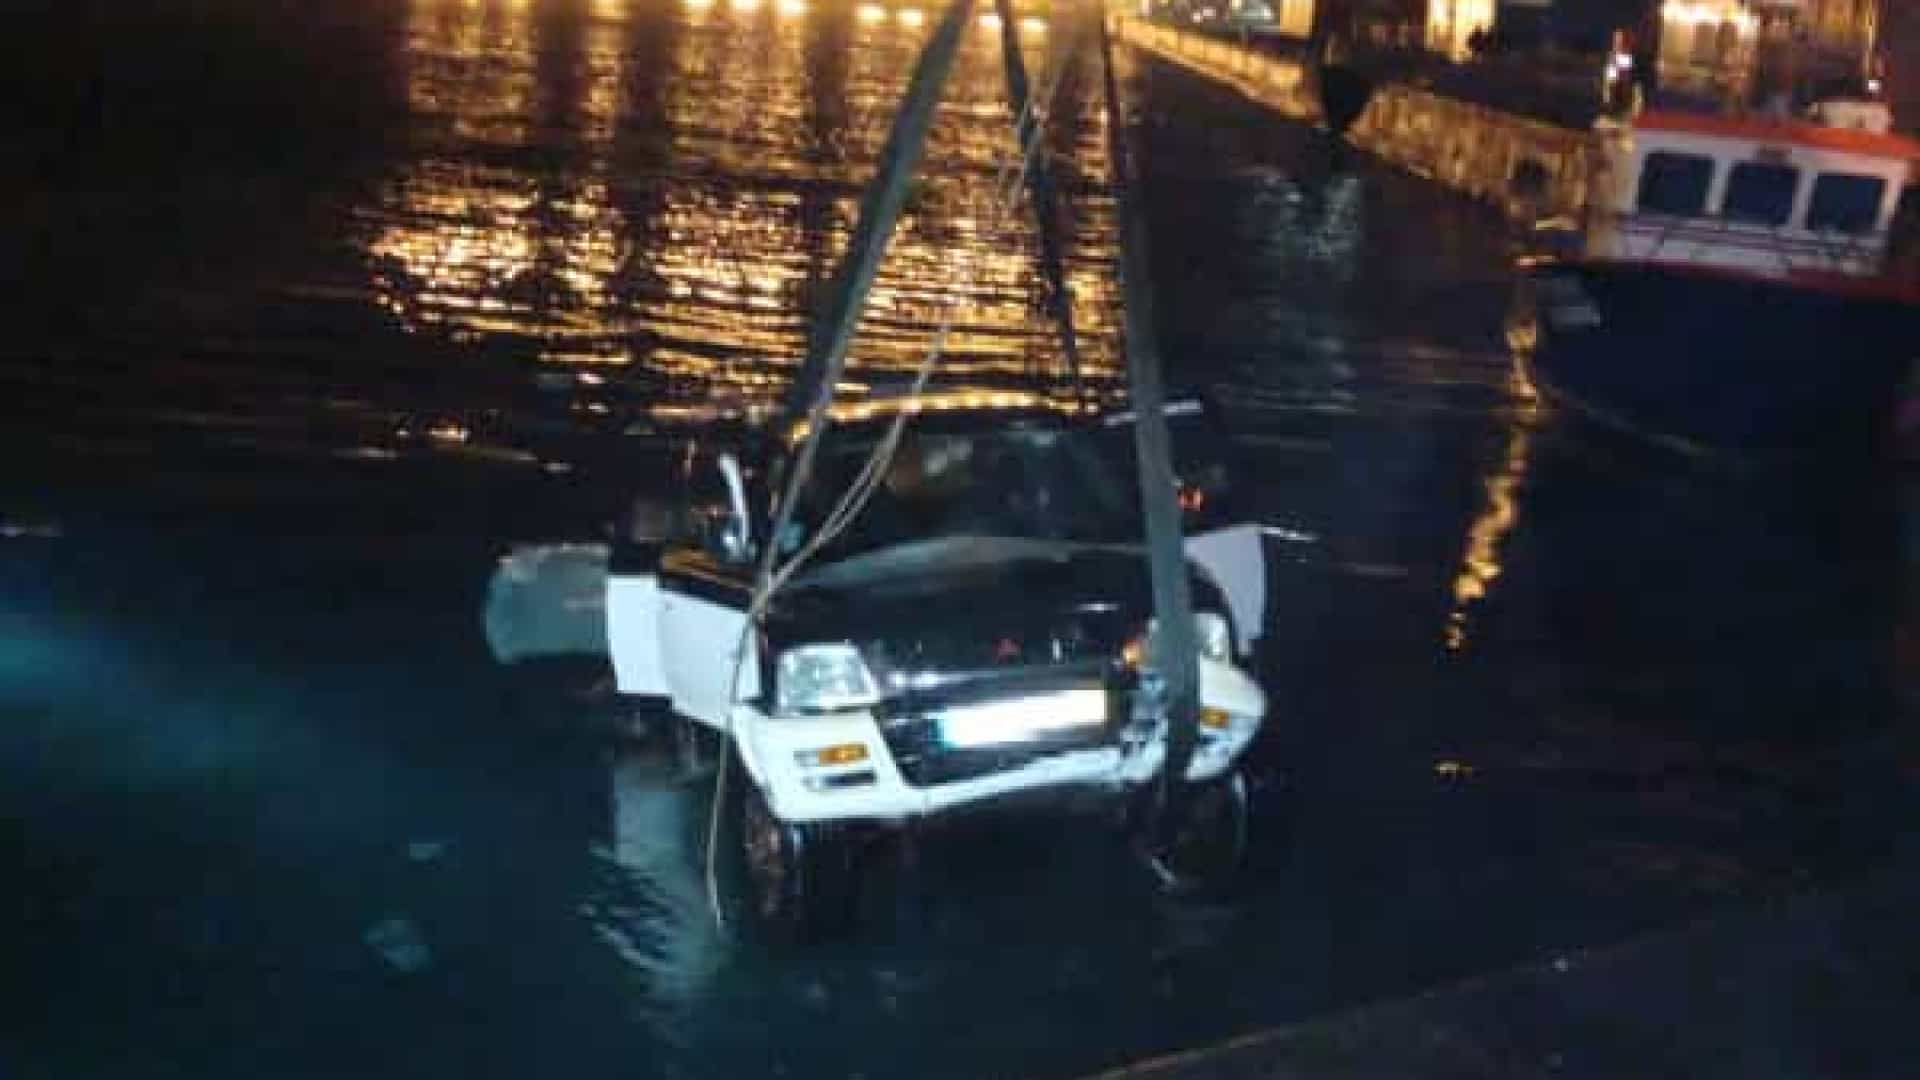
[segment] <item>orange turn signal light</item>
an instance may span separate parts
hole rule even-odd
[[[1211,707],[1203,707],[1199,714],[1199,723],[1201,727],[1216,730],[1225,730],[1229,725],[1232,718],[1230,713],[1222,709]]]
[[[830,746],[816,750],[799,752],[795,755],[801,764],[813,766],[831,766],[851,764],[867,760],[868,756],[867,747],[861,743],[850,743]]]

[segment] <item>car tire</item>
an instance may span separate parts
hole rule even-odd
[[[1248,855],[1251,811],[1248,785],[1243,773],[1238,769],[1186,791],[1177,810],[1177,820],[1161,822],[1162,788],[1154,784],[1141,825],[1140,851],[1163,891],[1180,896],[1216,896],[1229,891],[1238,881]]]
[[[846,931],[853,921],[856,872],[850,835],[840,826],[788,822],[775,815],[761,791],[744,769],[735,768],[729,771],[729,784],[737,793],[732,816],[732,859],[737,869],[736,901],[730,905],[749,930],[777,941],[803,943],[831,937]]]

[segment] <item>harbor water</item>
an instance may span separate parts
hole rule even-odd
[[[1583,427],[1543,405],[1504,345],[1508,242],[1502,217],[1160,60],[1122,57],[1141,159],[1168,379],[1223,407],[1252,511],[1270,530],[1272,605],[1259,666],[1274,711],[1252,757],[1255,855],[1243,890],[1205,904],[1163,897],[1099,821],[1020,818],[939,829],[875,850],[853,935],[804,949],[766,948],[713,926],[695,847],[709,791],[679,779],[650,745],[609,737],[618,709],[593,669],[507,670],[488,656],[479,613],[494,560],[515,541],[588,540],[706,424],[770,402],[793,367],[933,8],[817,0],[348,0],[335,4],[80,5],[33,28],[44,47],[17,72],[38,115],[9,160],[9,325],[0,363],[0,854],[14,870],[0,1066],[3,1076],[1064,1077],[1623,940],[1878,865],[1910,820],[1899,737],[1901,562],[1892,484],[1850,473],[1783,476],[1699,465]],[[922,354],[958,288],[957,335],[935,390],[955,402],[1020,404],[1058,391],[1061,366],[1030,212],[996,227],[990,187],[1012,144],[995,32],[971,32],[854,352],[848,394],[883,395]],[[1090,382],[1121,393],[1115,214],[1097,57],[1080,22],[1058,3],[1020,26],[1036,86],[1057,86],[1046,120],[1070,290]]]

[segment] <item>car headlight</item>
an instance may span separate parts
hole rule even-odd
[[[1231,627],[1224,615],[1214,612],[1197,612],[1194,616],[1194,632],[1198,655],[1212,661],[1229,662],[1232,651]],[[1123,651],[1123,658],[1129,666],[1138,667],[1145,663],[1152,639],[1156,632],[1156,620],[1150,620],[1146,632],[1126,645]]]
[[[848,643],[803,646],[782,652],[778,661],[776,702],[777,712],[783,715],[860,707],[875,704],[879,698],[877,687],[857,649]]]

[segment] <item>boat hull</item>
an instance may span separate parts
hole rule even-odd
[[[1920,306],[1897,297],[1675,267],[1599,262],[1559,262],[1532,268],[1522,280],[1514,327],[1536,383],[1549,397],[1637,434],[1690,448],[1780,453],[1874,450],[1885,445],[1901,385],[1920,347]]]

